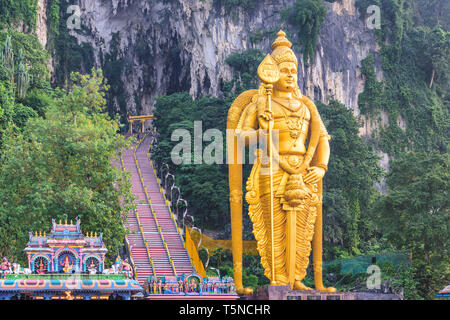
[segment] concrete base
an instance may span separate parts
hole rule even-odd
[[[248,300],[399,300],[399,297],[393,294],[389,294],[366,292],[341,292],[329,293],[316,290],[291,290],[289,286],[266,286],[258,288],[257,295],[243,297],[241,298]]]

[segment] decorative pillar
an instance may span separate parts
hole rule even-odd
[[[54,267],[53,271],[56,272],[60,271],[57,269],[59,269],[58,262],[58,258],[56,255],[54,258]]]
[[[141,120],[141,132],[144,133],[145,129],[145,120]]]
[[[135,121],[131,120],[130,121],[130,133],[133,134],[133,122]]]
[[[49,267],[51,264],[51,270],[49,271],[56,271],[54,265],[54,253],[53,248],[50,256],[49,259]]]

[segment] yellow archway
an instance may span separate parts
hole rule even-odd
[[[128,119],[130,124],[130,128],[129,133],[132,134],[133,132],[133,123],[136,121],[141,121],[141,130],[142,134],[145,130],[145,126],[144,128],[145,122],[145,121],[149,120],[154,119],[154,116],[152,115],[143,115],[139,116],[129,116]]]

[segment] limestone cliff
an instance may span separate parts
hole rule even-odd
[[[80,46],[88,44],[92,48],[95,66],[105,68],[105,56],[114,51],[114,58],[122,63],[113,66],[119,74],[122,85],[119,90],[123,94],[121,102],[116,96],[114,103],[116,110],[123,113],[124,107],[120,110],[119,104],[123,103],[128,114],[141,114],[150,112],[156,97],[162,95],[184,90],[188,90],[194,98],[208,94],[220,96],[222,82],[232,80],[232,70],[224,61],[230,54],[252,48],[258,48],[267,53],[276,33],[281,28],[287,32],[293,44],[293,48],[299,58],[299,82],[302,92],[312,98],[326,103],[331,98],[337,99],[353,110],[355,117],[359,115],[357,99],[364,87],[364,80],[360,72],[361,61],[370,54],[378,50],[373,31],[367,28],[355,6],[355,0],[344,0],[332,2],[323,1],[328,11],[319,35],[313,65],[304,65],[296,29],[281,18],[280,10],[293,6],[295,0],[266,0],[257,2],[254,11],[235,8],[228,12],[214,0],[75,0],[69,4],[79,5],[81,12],[81,29],[71,29],[70,34],[76,38]],[[39,0],[37,34],[42,43],[46,45],[45,9],[47,0]],[[360,131],[361,135],[368,136],[378,125],[367,121]],[[383,78],[377,55],[374,56],[378,81]],[[382,166],[388,168],[388,156],[380,152]],[[70,14],[63,11],[61,19],[69,19]]]
[[[102,66],[102,56],[111,50],[111,41],[115,36],[119,44],[119,56],[126,63],[121,76],[128,98],[127,109],[131,114],[150,111],[155,97],[180,90],[189,90],[192,96],[196,97],[207,94],[220,95],[221,82],[232,79],[232,71],[224,61],[230,53],[243,51],[249,48],[259,48],[269,53],[274,32],[281,28],[285,29],[291,37],[296,52],[301,58],[300,45],[294,27],[287,25],[280,16],[280,9],[292,6],[295,0],[272,1],[266,0],[257,3],[254,10],[247,12],[240,8],[236,8],[226,15],[224,7],[214,6],[212,0],[177,0],[169,1],[147,0],[78,0],[73,3],[78,4],[82,10],[81,19],[82,29],[88,29],[88,33],[75,30],[70,31],[81,43],[88,43],[94,48],[96,66]],[[313,66],[305,66],[301,60],[299,80],[302,91],[312,98],[326,102],[333,96],[352,109],[358,116],[357,98],[363,87],[364,82],[359,72],[361,61],[371,52],[377,49],[373,33],[364,24],[355,8],[354,0],[344,0],[333,3],[325,2],[328,12],[320,33]],[[265,34],[258,41],[254,40],[256,34]],[[140,101],[142,108],[136,108],[136,100]]]

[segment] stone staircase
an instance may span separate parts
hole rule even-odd
[[[177,232],[177,227],[169,209],[157,179],[152,165],[149,160],[148,155],[151,137],[147,136],[135,146],[122,152],[122,164],[125,170],[131,171],[132,192],[136,197],[137,212],[129,212],[126,224],[132,232],[127,236],[131,249],[131,255],[135,266],[137,279],[142,286],[149,276],[155,276],[159,278],[163,276],[188,275],[194,271],[188,253],[184,246],[181,235]]]

